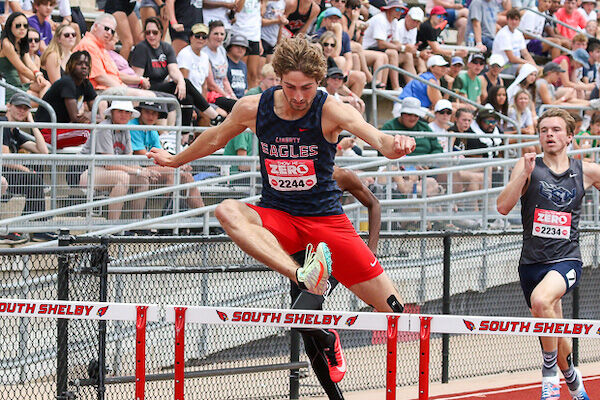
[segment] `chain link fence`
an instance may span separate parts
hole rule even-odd
[[[45,250],[45,254],[0,252],[2,264],[2,297],[56,299],[64,288],[57,275],[60,258],[68,265],[68,299],[75,300],[192,305],[290,308],[289,281],[247,256],[227,238],[174,237],[74,238],[67,248]],[[523,317],[529,315],[518,281],[517,265],[521,246],[521,232],[382,235],[377,256],[403,296],[409,312]],[[281,328],[216,326],[188,324],[186,328],[186,396],[197,399],[275,399],[295,397],[293,377],[299,377],[299,397],[324,394],[308,364],[290,364],[290,331]],[[114,321],[101,323],[96,321],[69,320],[68,325],[68,375],[62,378],[77,399],[107,398],[118,399],[131,397],[134,393],[135,325]],[[4,399],[53,398],[57,392],[57,324],[56,320],[16,318],[0,320],[0,332],[4,338],[0,360],[0,397]],[[542,360],[536,337],[482,335],[433,335],[431,342],[431,381],[444,381],[508,371],[538,369]],[[341,384],[343,392],[385,387],[385,332],[343,331],[340,335],[350,369]],[[174,326],[164,322],[150,322],[147,328],[146,399],[160,399],[173,397]],[[581,245],[584,261],[584,273],[579,290],[565,297],[563,303],[565,317],[598,319],[598,254],[600,229],[582,232]],[[418,381],[418,334],[399,333],[398,382],[400,386],[414,384]],[[365,305],[346,289],[339,286],[325,302],[325,308],[332,310],[365,311]],[[600,348],[590,338],[577,342],[579,362],[600,361]],[[98,361],[104,357],[105,375],[99,373]],[[304,352],[300,349],[300,362],[307,362]],[[99,374],[104,378],[104,384],[99,384]]]

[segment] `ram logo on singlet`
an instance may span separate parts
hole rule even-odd
[[[576,196],[576,188],[570,191],[562,187],[556,185],[550,184],[544,181],[540,181],[540,194],[558,206],[564,206],[569,205]]]

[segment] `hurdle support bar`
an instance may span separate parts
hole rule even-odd
[[[431,317],[420,317],[420,346],[419,369],[419,400],[428,400],[429,396],[429,372],[430,350]]]
[[[145,367],[145,355],[146,333],[146,328],[147,306],[138,306],[137,309],[136,332],[136,366],[135,373],[136,377],[135,388],[135,396],[136,400],[144,400],[145,394],[145,384],[146,380]]]
[[[398,316],[394,315],[388,315],[387,338],[387,354],[386,361],[387,365],[386,374],[386,400],[396,400],[396,386],[397,366],[397,362]]]
[[[185,325],[185,316],[187,308],[185,307],[175,307],[175,363],[174,367],[175,377],[175,385],[174,396],[175,400],[184,400],[184,370],[185,366],[184,351]]]

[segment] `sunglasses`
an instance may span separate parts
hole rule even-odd
[[[20,28],[28,29],[29,25],[28,23],[18,23],[14,25],[15,29],[22,29]]]
[[[28,42],[31,43],[38,43],[40,42],[40,38],[28,38]]]
[[[482,60],[472,60],[474,61],[470,61],[474,64],[480,65],[484,65],[486,63]]]
[[[66,32],[61,35],[65,38],[73,37],[74,38],[76,37],[76,33],[74,32]]]
[[[441,110],[436,113],[438,113],[444,115],[450,115],[452,114],[452,110],[444,109],[445,110]]]
[[[334,48],[336,45],[333,43],[323,43],[323,45],[322,43],[323,47],[330,47]]]
[[[112,28],[108,26],[104,25],[102,25],[105,31],[111,33],[109,34],[114,35],[116,31]]]
[[[362,8],[360,7],[362,6],[360,6],[355,6],[350,8],[353,10]]]
[[[192,35],[197,39],[201,39],[206,40],[208,36],[207,34],[203,33],[200,33]]]
[[[157,30],[146,30],[145,33],[146,36],[153,35],[155,36],[159,34],[159,31]]]
[[[483,122],[490,125],[495,125],[499,122],[495,119],[484,119]]]

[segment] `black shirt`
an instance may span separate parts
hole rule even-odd
[[[172,46],[165,42],[160,42],[159,47],[155,49],[150,46],[146,40],[144,40],[136,45],[131,55],[131,67],[144,68],[143,76],[149,78],[151,84],[162,83],[168,75],[168,64],[176,64],[177,62],[176,56]]]
[[[427,20],[420,24],[417,33],[417,43],[420,43],[417,50],[421,51],[429,46],[428,41],[436,41],[441,31],[440,29],[437,29],[432,26],[430,20]]]
[[[64,99],[75,99],[77,104],[78,111],[84,102],[93,101],[97,95],[90,81],[85,79],[78,87],[70,75],[64,75],[51,86],[42,99],[47,102],[52,106],[56,113],[57,118],[57,122],[64,123],[68,123],[72,122],[68,113]],[[51,122],[49,112],[43,107],[39,107],[35,117],[35,122]]]
[[[17,153],[23,144],[29,140],[16,128],[4,127],[3,130],[3,146],[8,146],[10,153]],[[7,121],[7,117],[0,117],[0,121]]]

